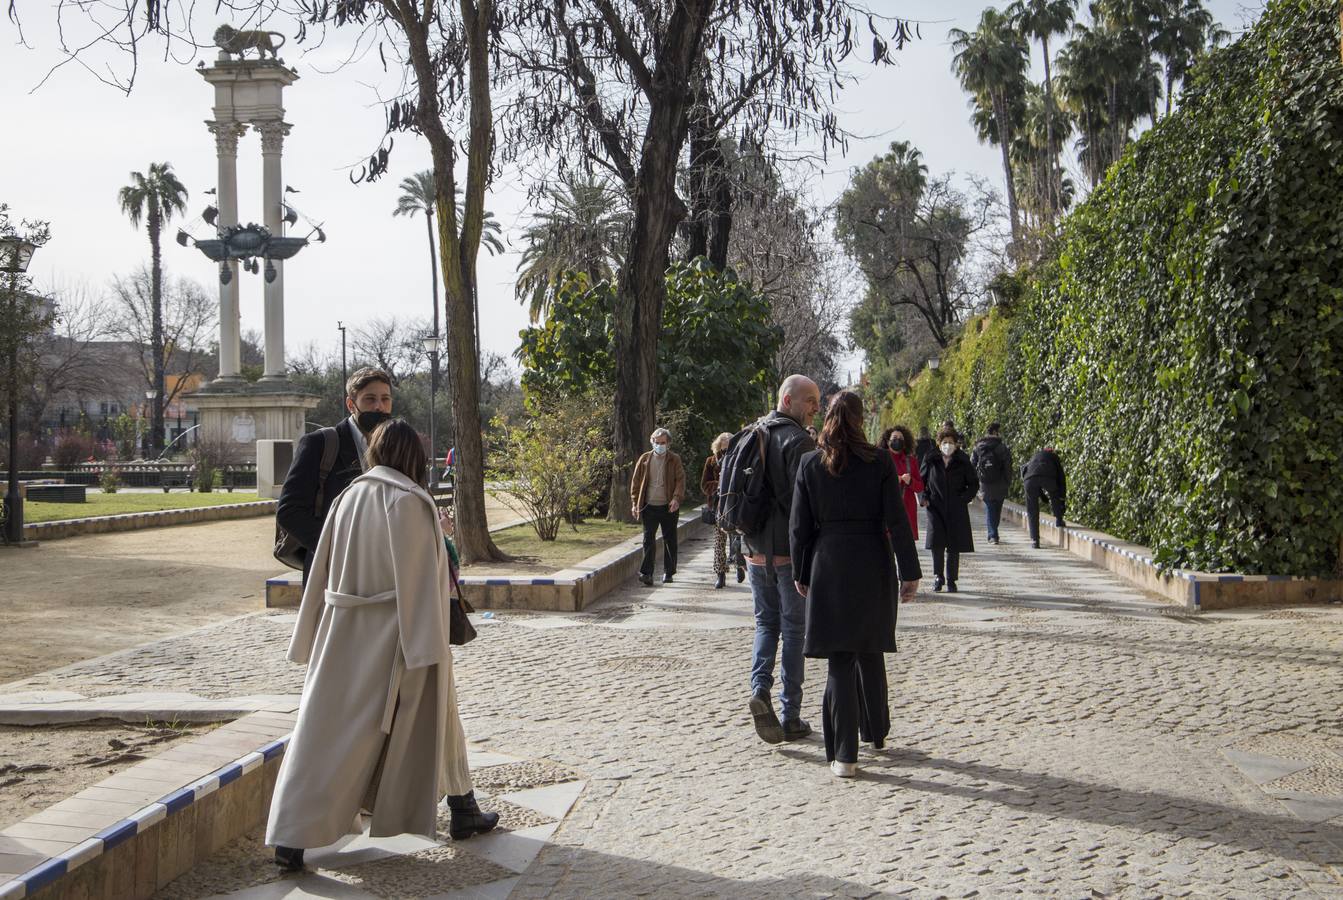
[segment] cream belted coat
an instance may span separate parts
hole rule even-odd
[[[438,802],[444,794],[461,795],[471,791],[465,740],[456,702],[449,637],[450,566],[434,503],[426,491],[395,469],[378,465],[359,477],[342,493],[328,515],[311,566],[287,658],[309,665],[296,726],[281,765],[271,807],[265,843],[295,848],[323,847],[358,829],[360,809],[372,811],[372,837],[409,833],[434,837]]]

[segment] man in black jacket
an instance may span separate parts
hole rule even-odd
[[[971,460],[979,478],[981,495],[986,511],[986,523],[987,539],[990,543],[998,544],[1002,507],[1011,486],[1012,458],[1010,450],[1002,440],[1000,423],[991,423],[985,436],[977,442],[971,455]]]
[[[351,415],[333,427],[323,428],[303,436],[285,479],[277,507],[277,524],[296,539],[304,550],[304,584],[308,575],[309,560],[316,548],[328,513],[336,497],[363,471],[368,436],[376,426],[391,417],[392,401],[390,378],[383,370],[365,367],[355,371],[346,382],[346,406]],[[335,442],[336,448],[327,473],[323,473],[324,457],[330,442]]]
[[[766,476],[774,502],[768,519],[761,532],[744,536],[754,608],[755,628],[752,671],[752,694],[749,704],[757,734],[768,743],[799,739],[811,733],[810,727],[800,716],[804,670],[805,602],[794,585],[790,545],[789,524],[794,484],[801,456],[817,447],[806,429],[820,409],[820,390],[810,378],[793,374],[780,385],[777,409],[755,424],[767,430],[765,461]],[[776,657],[782,640],[781,689],[782,725],[774,710],[770,696]]]
[[[1029,535],[1034,548],[1039,548],[1039,507],[1042,494],[1048,499],[1057,527],[1064,528],[1066,481],[1063,467],[1057,453],[1053,447],[1046,447],[1036,453],[1022,469],[1022,474],[1026,496]]]

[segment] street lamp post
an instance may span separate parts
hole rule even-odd
[[[429,412],[429,483],[431,488],[436,485],[436,447],[435,414],[437,377],[440,339],[436,332],[423,336],[422,341],[423,347],[430,360],[431,368],[431,394]]]
[[[4,501],[6,509],[6,540],[15,545],[23,543],[23,504],[19,485],[18,434],[18,343],[16,339],[10,353],[9,365],[8,418],[9,440],[7,493]],[[19,302],[18,279],[27,269],[37,245],[30,241],[14,236],[0,237],[0,270],[10,273],[8,291],[13,321],[17,323]]]
[[[145,392],[149,414],[148,418],[149,422],[147,430],[147,441],[149,453],[153,453],[161,436],[155,434],[155,423],[157,418],[154,414],[155,410],[155,400],[159,395],[159,391],[155,389],[150,389]]]
[[[346,342],[346,328],[343,324],[343,321],[338,320],[338,329],[341,333],[342,361],[342,371],[341,392],[344,393],[346,384],[348,378],[347,371]]]

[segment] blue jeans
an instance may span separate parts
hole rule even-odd
[[[999,527],[1004,500],[992,500],[985,498],[983,501],[986,513],[987,539],[996,540],[999,536]]]
[[[783,645],[781,667],[781,719],[786,720],[799,718],[805,669],[803,646],[805,626],[805,601],[797,592],[793,582],[791,564],[776,565],[773,580],[766,567],[752,563],[747,565],[754,606],[755,629],[751,683],[753,693],[760,691],[769,692],[774,684],[774,668],[780,637]]]

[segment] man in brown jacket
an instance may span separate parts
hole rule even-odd
[[[683,464],[679,455],[670,451],[671,435],[666,428],[658,428],[651,435],[652,450],[643,454],[636,464],[631,481],[632,514],[643,522],[643,555],[640,571],[640,581],[649,586],[653,585],[654,553],[656,537],[660,525],[664,546],[664,583],[672,583],[677,561],[677,512],[685,494],[685,476]]]

